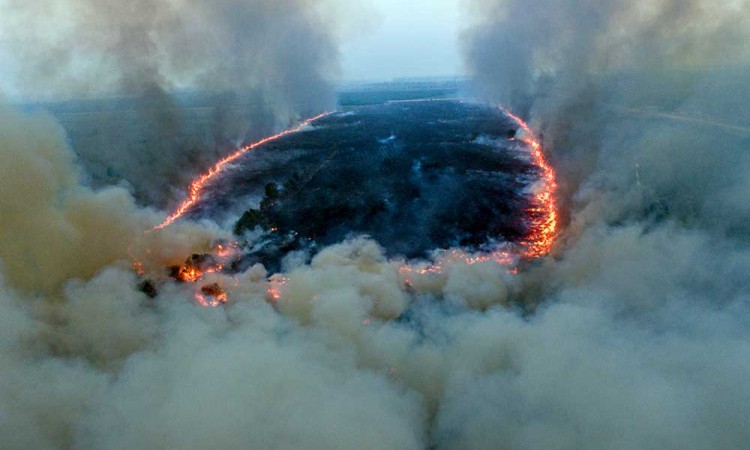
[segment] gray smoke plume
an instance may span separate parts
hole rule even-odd
[[[198,170],[243,141],[269,132],[276,125],[286,126],[290,120],[332,107],[336,102],[328,80],[335,74],[337,52],[331,28],[317,12],[318,2],[291,0],[214,1],[190,0],[169,1],[141,0],[131,2],[97,1],[58,2],[2,0],[0,24],[4,32],[0,47],[19,61],[11,83],[20,97],[31,100],[69,100],[64,104],[52,105],[74,142],[86,166],[98,184],[129,181],[142,201],[163,205],[176,194],[164,186],[183,187]],[[90,99],[110,98],[109,102]]]

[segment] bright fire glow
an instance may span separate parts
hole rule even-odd
[[[523,257],[530,259],[545,256],[551,251],[558,233],[558,215],[556,199],[557,186],[556,175],[554,170],[546,159],[541,142],[537,138],[528,124],[523,120],[505,108],[501,107],[502,111],[523,129],[526,135],[520,139],[529,146],[531,162],[540,170],[540,178],[533,189],[532,205],[526,211],[531,221],[530,233],[522,243],[525,247]]]
[[[331,112],[325,112],[303,121],[296,126],[260,140],[241,147],[231,154],[221,159],[212,167],[208,171],[201,175],[192,182],[189,188],[189,195],[167,219],[162,223],[154,227],[153,230],[157,230],[162,229],[172,224],[181,217],[198,202],[206,185],[219,174],[225,170],[227,166],[248,152],[268,143],[283,137],[300,131],[313,122],[331,114]]]
[[[203,272],[198,267],[190,265],[184,265],[180,266],[176,276],[180,281],[185,282],[196,282],[200,280],[203,276]]]

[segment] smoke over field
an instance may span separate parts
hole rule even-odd
[[[16,94],[36,101],[69,100],[52,107],[65,126],[94,181],[104,184],[127,180],[141,202],[165,206],[174,193],[168,188],[186,185],[192,176],[239,142],[268,133],[275,125],[336,104],[330,79],[337,69],[337,50],[333,27],[320,15],[321,2],[291,0],[213,1],[175,1],[141,0],[129,2],[91,0],[66,2],[2,0],[0,53],[11,55],[19,61],[9,75]]]
[[[79,165],[76,141],[64,132],[65,116],[0,109],[0,445],[8,449],[366,448],[371,449],[686,449],[747,448],[750,437],[750,221],[750,112],[748,108],[750,4],[743,0],[722,4],[694,1],[625,2],[476,0],[472,6],[477,18],[463,42],[476,87],[486,101],[499,101],[529,120],[557,174],[561,229],[550,255],[524,259],[501,245],[489,254],[457,247],[415,261],[396,256],[371,238],[353,235],[325,248],[287,252],[276,275],[260,264],[223,268],[238,253],[262,240],[257,228],[236,235],[211,221],[180,220],[165,229],[153,230],[167,215],[156,208],[179,199],[174,180],[163,182],[149,172],[163,162],[186,180],[206,167],[190,167],[171,151],[143,145],[144,159],[122,154],[133,169],[132,187],[90,182],[89,167]],[[88,92],[89,80],[101,79],[106,91],[122,89],[158,100],[183,84],[246,88],[263,98],[264,109],[251,108],[267,130],[298,112],[319,113],[328,106],[326,96],[311,98],[295,89],[324,82],[323,70],[335,61],[335,48],[309,2],[141,2],[122,4],[77,1],[75,13],[51,5],[5,1],[2,23],[14,25],[15,48],[31,62],[18,68],[31,92]],[[527,150],[535,140],[517,126],[505,137],[506,125],[459,137],[474,149],[514,145]],[[216,309],[196,303],[196,288],[216,284],[230,300]],[[301,148],[317,136],[332,136],[325,120],[309,124],[293,140]],[[513,199],[520,215],[535,211],[522,205],[538,194],[540,183],[528,182]],[[382,135],[372,148],[395,148],[406,131],[394,126],[394,136]],[[198,270],[201,261],[200,285],[178,280],[182,269]],[[500,154],[506,166],[539,176],[540,171]],[[335,116],[350,132],[365,113]],[[40,30],[45,42],[23,42],[27,29]],[[457,164],[473,177],[482,175],[474,160]],[[153,206],[142,206],[151,187],[163,193]],[[416,208],[394,230],[417,221]],[[70,45],[82,33],[92,38],[87,45]],[[266,197],[271,204],[283,196],[269,187]],[[42,17],[64,24],[49,32]],[[378,224],[385,237],[394,241],[392,229]],[[257,57],[271,66],[256,68]],[[41,62],[57,70],[39,70]]]

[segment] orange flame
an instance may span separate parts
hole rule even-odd
[[[176,275],[176,278],[183,282],[196,282],[200,280],[203,276],[203,272],[198,267],[191,265],[184,265],[180,266]]]
[[[550,253],[558,233],[558,215],[556,197],[557,188],[556,173],[545,157],[542,145],[528,124],[519,117],[501,106],[500,109],[523,129],[526,136],[520,139],[529,146],[531,161],[539,170],[541,174],[540,179],[534,187],[532,206],[526,210],[532,221],[530,233],[522,243],[526,248],[522,255],[529,259],[541,257]]]
[[[283,137],[300,131],[313,122],[331,114],[331,112],[325,112],[303,121],[298,125],[294,127],[252,143],[236,150],[236,151],[220,160],[205,173],[201,175],[192,182],[189,188],[189,195],[167,219],[162,223],[154,227],[152,230],[157,230],[162,229],[172,224],[181,217],[198,202],[206,185],[221,172],[225,170],[226,166],[239,158],[248,152],[268,143]]]
[[[228,299],[227,295],[223,288],[218,283],[214,283],[202,287],[195,295],[196,300],[201,306],[210,307],[217,307],[224,303],[226,303]]]

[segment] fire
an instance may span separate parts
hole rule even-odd
[[[199,305],[215,307],[227,302],[228,296],[222,284],[226,283],[226,277],[217,275],[221,274],[227,265],[234,261],[240,250],[239,242],[223,241],[214,246],[213,250],[203,254],[194,254],[187,258],[182,264],[170,266],[166,275],[175,282],[195,284],[195,300]],[[133,270],[142,280],[138,288],[151,297],[156,297],[158,293],[158,287],[164,283],[164,274],[160,275],[151,271],[147,272],[144,267],[144,262],[136,259],[131,255],[133,259],[132,266]],[[209,276],[216,273],[216,276]],[[150,253],[150,249],[145,252]]]
[[[222,304],[227,302],[228,298],[226,293],[222,287],[217,283],[213,283],[201,287],[200,291],[196,292],[195,296],[198,303],[203,306],[210,307],[217,307]]]
[[[283,289],[288,280],[288,278],[278,275],[273,275],[269,280],[269,284],[267,290],[269,300],[274,303],[281,299]]]
[[[225,290],[220,284],[207,277],[211,274],[220,274],[228,263],[236,256],[239,249],[239,244],[235,242],[223,242],[216,245],[210,253],[202,254],[195,254],[190,257],[181,265],[171,267],[170,277],[179,282],[198,284],[208,278],[207,283],[196,289],[195,296],[196,302],[201,305],[215,307],[227,302],[228,296]]]
[[[152,230],[157,230],[162,229],[172,224],[181,217],[198,202],[206,185],[219,174],[225,170],[228,165],[242,156],[246,153],[259,147],[265,144],[279,139],[283,137],[300,131],[311,123],[331,114],[331,112],[325,112],[311,118],[306,119],[296,126],[247,145],[236,150],[236,151],[220,160],[206,172],[194,180],[189,187],[189,195],[167,219],[162,223],[154,227]]]
[[[471,254],[461,249],[453,249],[441,251],[437,257],[436,262],[425,266],[411,266],[406,264],[399,266],[399,271],[403,279],[406,286],[413,286],[414,275],[425,276],[432,274],[439,275],[445,273],[445,266],[451,264],[459,263],[460,262],[469,265],[481,263],[493,262],[501,266],[506,267],[506,272],[512,274],[516,274],[518,269],[514,266],[518,259],[509,248],[502,248],[486,254]]]
[[[526,135],[520,139],[529,147],[531,160],[541,173],[540,179],[533,188],[533,194],[532,205],[526,211],[532,222],[528,236],[522,243],[525,248],[522,256],[528,259],[538,258],[546,255],[551,251],[558,233],[558,215],[556,198],[557,188],[556,173],[545,157],[542,144],[528,124],[523,120],[505,108],[500,107],[502,111],[522,128]]]
[[[223,270],[223,264],[212,254],[195,254],[190,257],[182,264],[170,267],[170,277],[179,282],[189,282],[194,283],[203,279],[205,274],[218,273]]]
[[[528,147],[530,159],[540,172],[540,178],[533,188],[531,206],[524,210],[531,221],[530,231],[527,236],[521,243],[522,247],[506,246],[488,254],[470,254],[460,249],[445,250],[436,258],[437,262],[424,266],[412,266],[405,264],[398,268],[406,286],[412,286],[414,277],[445,273],[445,265],[460,262],[470,265],[486,262],[494,262],[506,268],[506,272],[513,275],[518,273],[517,261],[521,259],[529,260],[545,256],[551,251],[558,233],[558,215],[556,197],[557,188],[556,173],[545,157],[542,144],[528,124],[518,116],[501,106],[500,109],[524,131],[525,136],[517,138]]]
[[[179,267],[177,274],[174,277],[183,282],[196,282],[200,280],[203,276],[203,272],[198,268],[194,266],[188,266],[184,265]]]
[[[143,276],[145,273],[144,267],[143,266],[143,262],[138,260],[134,260],[131,265],[132,268],[135,273],[139,276]]]
[[[505,108],[499,108],[523,130],[523,136],[510,138],[517,139],[526,144],[530,160],[540,173],[539,179],[532,188],[531,204],[525,211],[530,221],[530,229],[525,239],[518,245],[507,244],[489,253],[472,254],[460,249],[442,250],[431,264],[413,266],[403,263],[399,269],[405,286],[412,286],[414,276],[439,275],[445,273],[447,264],[457,263],[474,264],[492,262],[504,267],[508,274],[518,274],[518,261],[543,257],[551,251],[558,233],[558,215],[556,197],[557,188],[556,173],[547,160],[541,142],[526,122]],[[189,197],[161,224],[153,230],[165,228],[176,221],[198,202],[206,185],[231,163],[249,151],[287,135],[298,132],[311,123],[330,114],[326,112],[306,120],[295,127],[244,146],[218,162],[207,172],[194,180],[189,189]],[[172,267],[172,278],[179,282],[197,283],[203,280],[205,275],[222,271],[225,263],[238,252],[238,243],[224,243],[216,246],[212,254],[194,255],[181,265]],[[227,293],[217,282],[201,286],[195,294],[196,300],[201,305],[215,307],[227,302]],[[288,279],[280,275],[270,277],[267,289],[268,300],[273,304],[281,300]],[[132,266],[139,275],[143,275],[143,265],[137,262]]]

